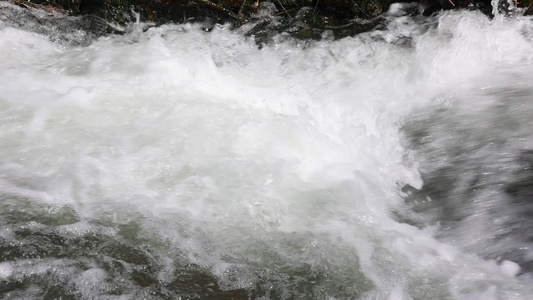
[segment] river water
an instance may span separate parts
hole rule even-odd
[[[131,27],[128,34],[95,38],[77,29],[66,32],[42,12],[28,26],[29,19],[7,17],[7,10],[23,13],[4,2],[0,27],[0,293],[1,299],[529,299],[533,298],[533,98],[533,19],[519,16],[489,18],[476,11],[450,11],[428,18],[406,16],[398,5],[384,17],[381,28],[335,41],[327,30],[320,41],[295,40],[283,33],[274,35],[269,43],[258,45],[246,27],[236,30],[220,25],[207,32],[201,24],[169,25],[142,30],[140,25]]]

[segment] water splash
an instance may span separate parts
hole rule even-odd
[[[439,169],[450,148],[468,151],[494,134],[514,147],[529,145],[527,99],[532,49],[529,20],[525,18],[496,23],[476,12],[449,12],[425,21],[405,16],[390,16],[387,30],[378,30],[336,41],[301,42],[281,36],[259,50],[253,39],[222,26],[205,33],[198,24],[169,25],[125,35],[100,38],[87,47],[67,47],[50,42],[48,37],[7,26],[1,27],[0,76],[1,155],[0,160],[0,238],[0,280],[8,286],[2,292],[6,298],[114,298],[321,299],[328,298],[395,299],[529,299],[533,292],[523,278],[517,279],[517,264],[489,256],[456,237],[474,233],[485,238],[487,231],[457,231],[447,240],[437,222],[426,209],[413,216],[411,199],[400,191],[405,185],[424,192],[426,174]],[[415,135],[422,128],[431,131],[433,139],[425,151],[410,148],[421,143],[405,144],[405,135]],[[499,208],[481,203],[483,192],[475,197],[452,198],[475,204],[471,208]],[[521,117],[523,121],[509,124],[518,134],[499,124],[498,116]],[[496,157],[472,150],[471,163]],[[466,130],[476,124],[494,124],[490,130]],[[463,179],[466,172],[459,163],[452,175]],[[517,92],[522,96],[507,97],[505,90]],[[513,104],[497,106],[505,97]],[[451,189],[454,185],[442,182],[441,189]],[[508,107],[523,107],[502,114]]]

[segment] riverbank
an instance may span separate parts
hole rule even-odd
[[[387,11],[392,3],[399,2],[411,2],[392,0],[177,0],[51,0],[47,1],[39,0],[24,1],[18,0],[10,0],[9,2],[26,8],[65,13],[72,15],[93,16],[114,24],[123,25],[139,20],[143,22],[151,22],[157,25],[168,23],[179,23],[209,20],[216,23],[231,23],[237,26],[265,17],[265,11],[269,11],[270,15],[291,21],[299,17],[303,9],[308,16],[305,21],[313,28],[324,26],[324,23],[332,23],[332,26],[339,26],[349,22],[354,19],[361,19],[370,20]],[[491,0],[422,0],[413,2],[413,14],[431,15],[441,10],[460,9],[472,9],[479,10],[488,15],[492,14]],[[533,13],[533,0],[524,0],[516,3],[516,9],[510,1],[503,0],[498,2],[500,10],[516,10],[520,13],[529,14]]]
[[[268,0],[264,1],[248,0],[185,0],[174,1],[164,0],[159,1],[147,0],[99,0],[95,1],[77,0],[24,1],[18,0],[0,1],[0,2],[13,4],[1,6],[1,13],[3,20],[24,29],[47,35],[54,41],[72,45],[88,45],[96,37],[112,34],[122,34],[137,30],[143,31],[151,27],[169,23],[201,23],[205,31],[211,31],[216,24],[224,24],[232,28],[243,28],[246,35],[253,36],[258,44],[268,43],[275,36],[281,33],[301,40],[319,40],[325,38],[337,39],[385,27],[389,16],[407,15],[424,18],[444,10],[453,10],[464,9],[480,11],[489,17],[493,17],[493,11],[490,0],[469,1],[449,0],[426,0],[400,4],[394,0],[351,1],[345,0]],[[500,0],[497,13],[517,15],[531,14],[531,0],[519,2],[517,7],[505,0]],[[62,26],[61,30],[54,30],[58,26]],[[43,18],[41,14],[46,14],[48,18]]]

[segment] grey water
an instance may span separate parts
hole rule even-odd
[[[152,28],[135,23],[123,35],[91,33],[75,19],[39,12],[29,12],[2,1],[0,8],[0,299],[529,299],[533,298],[533,200],[533,19],[519,15],[488,17],[476,11],[446,11],[427,18],[406,14],[408,4],[393,5],[377,29],[337,39],[325,31],[321,40],[298,40],[280,32],[259,46],[250,26],[236,29],[217,24],[207,33],[201,24],[170,24]]]

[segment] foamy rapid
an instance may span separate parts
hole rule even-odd
[[[125,35],[102,37],[85,47],[72,47],[0,20],[0,296],[4,299],[482,299],[531,299],[533,292],[528,264],[533,260],[530,242],[516,231],[500,241],[493,236],[512,227],[505,221],[527,222],[504,190],[518,175],[520,153],[533,147],[532,66],[533,51],[531,19],[523,17],[489,19],[480,13],[464,11],[447,12],[430,19],[401,16],[401,6],[394,6],[386,28],[339,40],[298,41],[279,34],[272,43],[259,47],[245,31],[219,26],[205,33],[198,24],[167,25]],[[480,175],[488,185],[471,194],[456,191],[471,190],[467,174]],[[438,179],[443,166],[451,168],[454,181]],[[428,186],[457,193],[434,193]],[[520,249],[520,256],[507,255]],[[502,146],[490,148],[498,140]],[[464,152],[452,156],[453,149]]]

